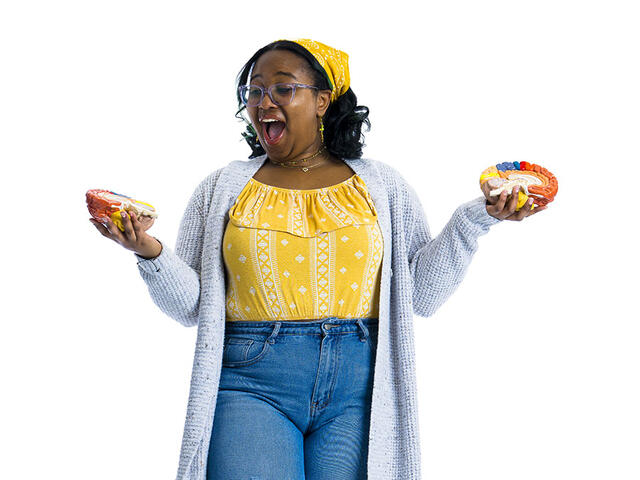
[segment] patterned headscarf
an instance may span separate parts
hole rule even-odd
[[[308,39],[299,39],[297,40],[290,40],[306,48],[317,60],[324,69],[330,81],[332,88],[332,93],[331,102],[333,102],[350,88],[350,77],[348,63],[348,55],[344,52],[319,42]]]

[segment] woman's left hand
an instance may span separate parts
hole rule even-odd
[[[533,199],[530,197],[524,205],[516,212],[519,186],[514,187],[511,196],[507,202],[508,193],[505,189],[499,196],[490,196],[490,191],[498,187],[490,185],[491,179],[482,184],[481,189],[487,200],[486,209],[489,215],[502,220],[511,220],[520,221],[527,217],[535,214],[548,207],[540,205],[531,210]]]

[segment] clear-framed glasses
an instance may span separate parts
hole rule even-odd
[[[318,89],[317,87],[299,83],[276,83],[266,89],[263,87],[255,85],[245,85],[239,87],[240,98],[245,105],[249,107],[254,107],[261,104],[266,92],[275,105],[282,106],[290,104],[294,99],[296,88],[305,88]]]

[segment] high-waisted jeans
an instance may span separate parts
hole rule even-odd
[[[373,375],[378,331],[378,318],[341,319],[333,317],[314,321],[235,321],[226,323],[222,367],[207,463],[207,480],[357,480],[366,478]]]

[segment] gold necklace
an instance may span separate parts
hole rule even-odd
[[[309,157],[299,160],[295,161],[283,162],[275,162],[269,158],[270,162],[275,164],[287,168],[301,168],[305,172],[313,168],[322,164],[323,163],[318,163],[311,166],[298,167],[297,164],[301,162],[305,162],[316,157],[327,148],[324,144],[315,154]]]

